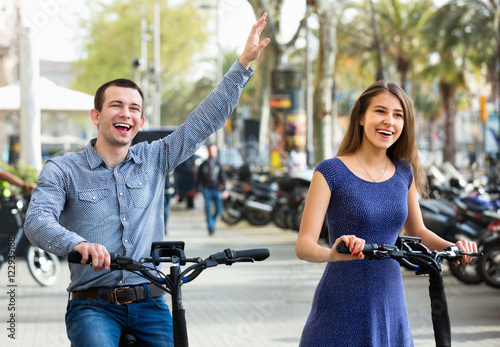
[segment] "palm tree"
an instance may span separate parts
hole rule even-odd
[[[428,46],[424,44],[422,34],[424,28],[429,19],[435,11],[435,7],[432,0],[411,1],[389,0],[383,0],[377,3],[376,10],[379,17],[379,26],[381,35],[384,39],[384,45],[388,60],[393,63],[399,78],[399,83],[402,88],[406,90],[407,86],[408,75],[415,77],[414,72],[419,69],[419,65],[425,64],[429,53]]]
[[[429,20],[426,31],[426,35],[429,44],[434,48],[438,55],[439,60],[425,69],[424,74],[429,77],[433,76],[437,78],[442,106],[445,118],[444,125],[445,140],[443,150],[443,161],[448,161],[455,165],[455,158],[457,149],[455,137],[456,129],[457,99],[457,91],[464,89],[466,85],[465,80],[465,73],[470,66],[468,66],[467,53],[473,38],[470,30],[467,25],[463,25],[463,8],[454,3],[448,3],[438,9],[433,17]]]
[[[426,63],[429,49],[424,43],[422,35],[425,24],[434,12],[434,6],[432,0],[426,0],[409,2],[397,0],[384,0],[374,3],[370,0],[361,5],[352,4],[351,9],[356,9],[358,14],[350,21],[339,26],[339,61],[344,63],[348,61],[353,62],[353,69],[360,68],[366,72],[357,72],[357,77],[366,77],[366,73],[375,75],[377,80],[382,76],[386,79],[391,80],[397,77],[401,86],[406,89],[409,76],[418,77],[416,71],[420,70],[422,65]],[[349,74],[353,73],[350,68]]]
[[[486,79],[491,85],[491,93],[489,96],[490,102],[500,103],[500,0],[471,0],[465,1],[455,0],[451,0],[447,8],[451,9],[454,16],[452,24],[455,24],[454,31],[459,31],[463,27],[467,35],[462,35],[462,43],[466,48],[464,55],[471,63],[478,68],[485,67],[487,72]],[[496,113],[500,113],[499,109]],[[498,154],[500,156],[500,150]]]

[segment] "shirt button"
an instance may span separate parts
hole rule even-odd
[[[128,243],[128,240],[124,240],[125,243]]]
[[[142,183],[139,183],[139,186],[142,186]]]
[[[118,174],[118,171],[115,171],[115,174]]]
[[[121,192],[118,194],[121,196],[123,196],[123,193]]]
[[[96,197],[94,196],[91,198],[94,200],[96,200]]]
[[[123,218],[123,221],[126,221],[126,218]]]

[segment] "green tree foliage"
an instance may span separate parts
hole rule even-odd
[[[139,81],[140,76],[131,64],[134,59],[140,58],[141,52],[141,19],[146,18],[149,26],[153,26],[153,0],[116,0],[108,1],[87,1],[93,15],[83,24],[87,28],[88,35],[85,39],[84,56],[75,66],[78,74],[73,86],[76,89],[93,94],[99,85],[115,78],[130,78]],[[193,6],[189,3],[173,8],[167,7],[168,2],[161,1],[161,61],[162,69],[160,79],[161,87],[164,93],[172,92],[187,84],[186,80],[192,75],[192,68],[196,60],[198,51],[202,50],[208,39],[209,31],[205,30],[206,22],[211,18],[202,10]],[[148,54],[149,66],[153,66],[153,45],[151,40],[148,44]],[[150,31],[151,39],[154,34]]]
[[[167,125],[171,126],[181,124],[188,115],[208,94],[216,86],[215,76],[215,72],[212,74],[208,74],[196,81],[184,80],[174,86],[166,90],[163,96],[162,113],[162,125]],[[251,104],[252,98],[255,92],[256,79],[259,76],[254,76],[244,88],[238,104],[240,106]],[[239,57],[239,54],[234,50],[223,53],[223,73],[226,73]],[[210,65],[215,66],[215,59],[207,61]]]

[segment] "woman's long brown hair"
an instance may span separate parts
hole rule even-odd
[[[379,94],[385,92],[389,92],[398,98],[403,108],[404,116],[404,124],[401,136],[398,139],[387,151],[387,155],[392,161],[397,160],[403,160],[411,165],[414,175],[417,190],[425,197],[427,194],[427,185],[426,178],[418,158],[418,150],[416,142],[415,129],[415,120],[413,104],[402,88],[395,83],[387,82],[382,80],[376,82],[371,85],[363,92],[355,103],[350,112],[348,118],[348,126],[338,151],[337,156],[353,154],[360,147],[363,136],[363,128],[360,124],[361,119],[367,110],[373,98]]]

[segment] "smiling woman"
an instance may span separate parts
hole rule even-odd
[[[417,188],[422,190],[419,181],[421,169],[419,163],[414,131],[414,113],[411,101],[397,84],[378,81],[366,89],[358,99],[349,114],[349,125],[336,157],[324,160],[316,167],[308,193],[296,246],[296,253],[299,258],[311,262],[326,262],[327,266],[316,290],[311,311],[303,331],[300,346],[413,346],[405,300],[400,267],[396,262],[383,264],[365,261],[362,251],[366,242],[393,245],[403,227],[407,235],[419,237],[429,249],[442,250],[452,244],[428,230],[423,223],[417,196]],[[330,244],[326,247],[319,245],[318,241],[325,213],[327,218]],[[456,245],[463,251],[477,251],[476,243],[460,240]],[[335,249],[341,241],[349,247],[350,254],[341,254]],[[370,286],[365,285],[369,280]]]

